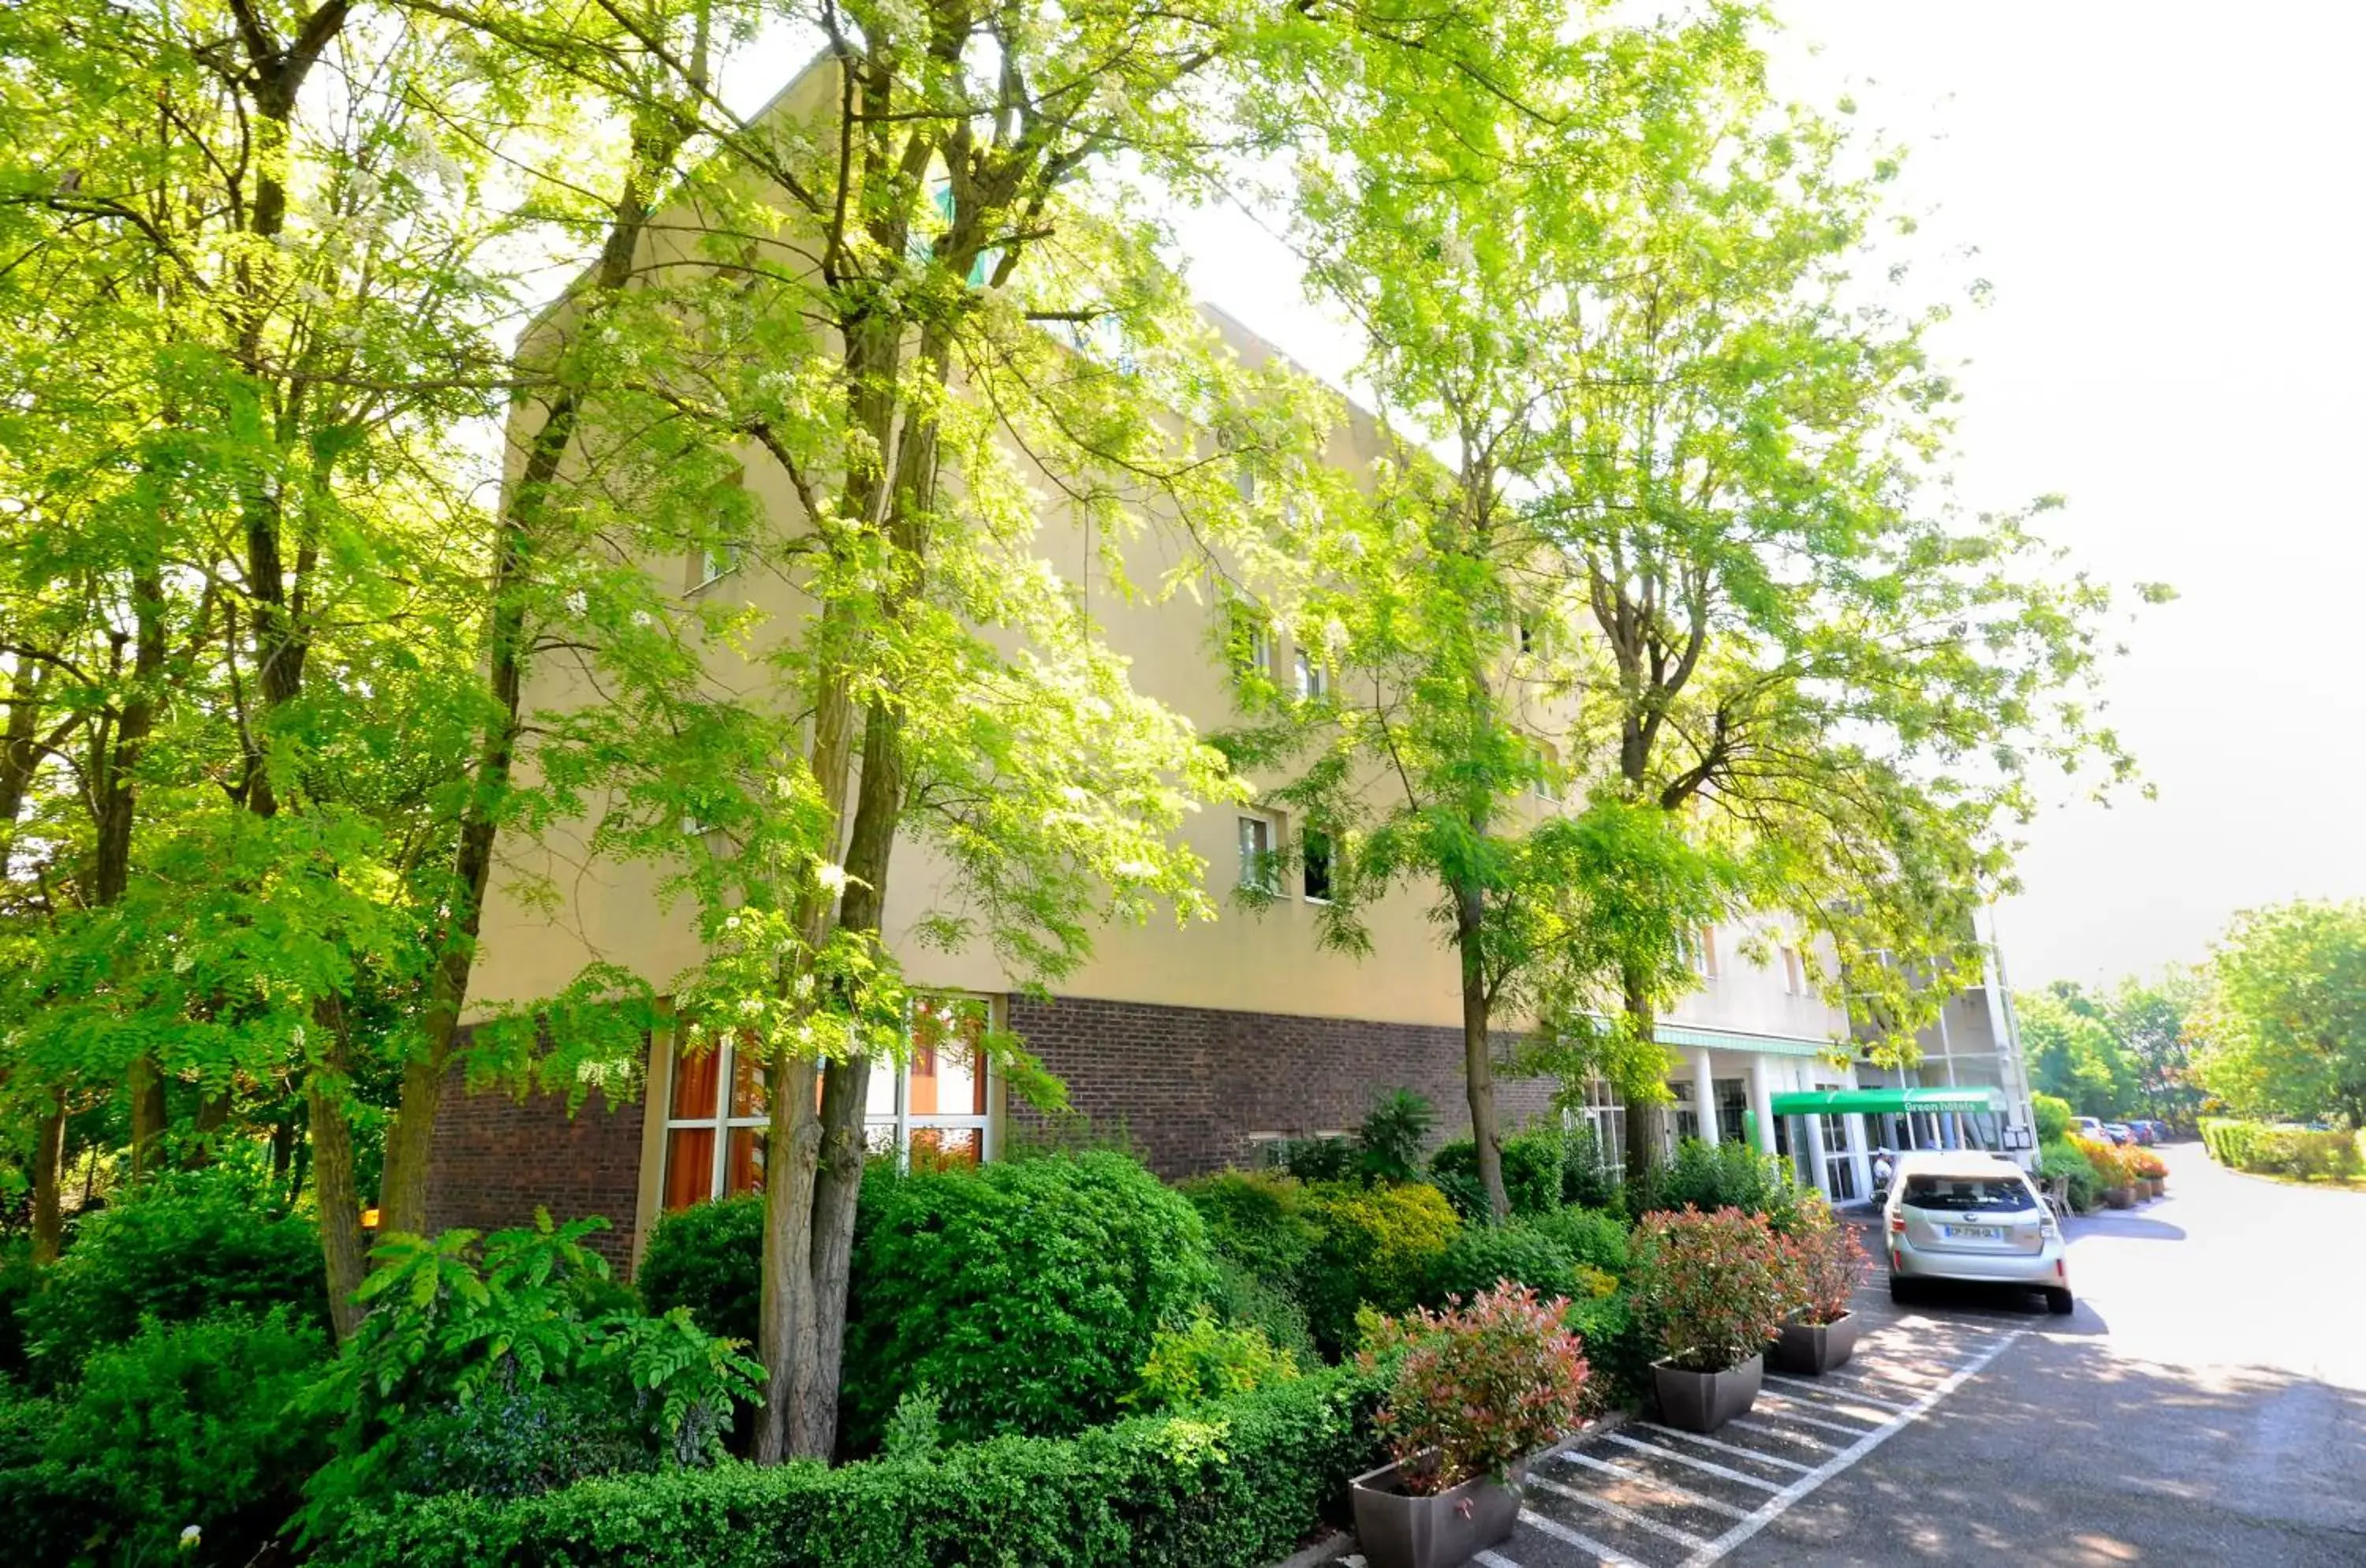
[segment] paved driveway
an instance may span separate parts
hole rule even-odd
[[[2051,1318],[2035,1298],[1968,1293],[1893,1309],[1876,1274],[1863,1300],[1869,1327],[1846,1374],[1804,1383],[1772,1380],[1752,1416],[1707,1440],[1634,1423],[1544,1463],[1519,1534],[1478,1562],[1489,1568],[1751,1563],[2366,1564],[2366,1194],[2290,1188],[2220,1171],[2195,1145],[2168,1149],[2172,1196],[2133,1211],[2071,1222],[2071,1269],[2080,1305],[2070,1319]]]

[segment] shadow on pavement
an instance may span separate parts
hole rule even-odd
[[[1839,1475],[1730,1559],[1735,1563],[2002,1562],[2090,1565],[2150,1562],[2316,1568],[2366,1562],[2366,1393],[2265,1369],[2172,1367],[2115,1356],[2099,1340],[2064,1337],[2057,1328],[2022,1345],[1884,1447],[1881,1462]]]

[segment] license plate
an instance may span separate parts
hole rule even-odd
[[[1944,1235],[1950,1239],[2001,1240],[2003,1234],[2001,1227],[1979,1225],[1947,1225],[1942,1227]]]

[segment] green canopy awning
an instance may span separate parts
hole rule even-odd
[[[1930,1111],[2002,1111],[2007,1108],[2001,1092],[1992,1088],[1887,1088],[1822,1090],[1773,1095],[1770,1107],[1775,1116]]]

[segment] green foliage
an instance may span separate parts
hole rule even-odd
[[[1582,1295],[1572,1301],[1565,1318],[1569,1329],[1579,1337],[1593,1374],[1588,1388],[1596,1408],[1640,1405],[1651,1385],[1650,1363],[1662,1353],[1653,1335],[1648,1315],[1638,1310],[1634,1293],[1624,1288],[1601,1295]]]
[[[260,1317],[234,1312],[176,1324],[150,1319],[130,1340],[96,1349],[84,1364],[80,1382],[54,1403],[20,1407],[17,1420],[44,1427],[1,1438],[0,1509],[10,1522],[11,1550],[30,1562],[75,1560],[81,1553],[121,1562],[170,1560],[179,1553],[184,1529],[198,1527],[204,1562],[244,1562],[263,1550],[295,1508],[305,1478],[329,1452],[329,1423],[296,1407],[329,1351],[321,1328],[281,1304]]]
[[[882,1457],[890,1461],[919,1459],[932,1455],[943,1446],[941,1401],[924,1384],[906,1392],[899,1399],[886,1424],[881,1447]]]
[[[2042,1145],[2058,1142],[2068,1138],[2075,1114],[2070,1102],[2055,1095],[2040,1092],[2033,1096],[2034,1117],[2037,1137]]]
[[[2307,1179],[2354,1180],[2366,1172],[2366,1153],[2360,1147],[2366,1135],[2348,1130],[2312,1130],[2297,1126],[2269,1124],[2214,1117],[2203,1122],[2203,1140],[2213,1158],[2230,1168]]]
[[[2240,1118],[2309,1121],[2343,1117],[2352,1128],[2366,1129],[2366,901],[2322,903],[2302,901],[2241,915],[2214,949],[2208,969],[2210,989],[2202,1024],[2207,1037],[2193,1064],[2204,1086]]]
[[[1299,1364],[1311,1367],[1322,1361],[1304,1307],[1300,1303],[1293,1283],[1272,1281],[1220,1255],[1217,1258],[1218,1284],[1210,1303],[1223,1322],[1235,1327],[1256,1330]]]
[[[2042,993],[2015,996],[2014,1005],[2033,1087],[2069,1103],[2073,1113],[2115,1120],[2139,1111],[2141,1065],[2114,1031],[2105,1009],[2067,985]]]
[[[1423,1304],[1438,1307],[1456,1300],[1470,1301],[1506,1281],[1532,1288],[1541,1298],[1572,1298],[1581,1293],[1576,1261],[1566,1247],[1537,1227],[1515,1221],[1496,1224],[1467,1224],[1432,1265],[1424,1286]]]
[[[1575,1262],[1622,1279],[1630,1266],[1629,1230],[1623,1217],[1615,1212],[1568,1205],[1529,1222],[1536,1232],[1560,1244]]]
[[[410,1501],[357,1520],[341,1560],[355,1568],[553,1568],[630,1562],[657,1568],[975,1568],[984,1562],[1042,1568],[1256,1568],[1292,1553],[1345,1495],[1347,1479],[1379,1461],[1371,1419],[1384,1377],[1350,1369],[1324,1371],[1174,1416],[1140,1416],[1063,1438],[1007,1438],[943,1449],[926,1458],[873,1461],[830,1469],[807,1461],[767,1469],[730,1462],[711,1470],[601,1480],[513,1503],[460,1495]]]
[[[1275,1160],[1289,1176],[1302,1182],[1337,1182],[1361,1179],[1364,1168],[1361,1151],[1354,1137],[1315,1137],[1282,1141],[1274,1151]]]
[[[362,1293],[373,1307],[308,1400],[308,1409],[341,1418],[337,1457],[308,1486],[307,1533],[315,1540],[334,1535],[350,1506],[409,1488],[472,1484],[470,1465],[482,1462],[486,1484],[515,1488],[564,1483],[601,1462],[696,1466],[717,1459],[737,1403],[755,1397],[761,1368],[737,1351],[737,1342],[703,1332],[682,1306],[658,1316],[586,1310],[604,1295],[607,1263],[582,1243],[604,1220],[580,1220],[556,1226],[540,1212],[534,1226],[491,1234],[450,1230],[430,1239],[394,1235],[380,1244]]]
[[[635,1279],[642,1298],[653,1314],[686,1307],[696,1325],[707,1332],[754,1344],[758,1337],[762,1244],[763,1201],[760,1194],[703,1201],[663,1215],[652,1229]]]
[[[1698,1139],[1684,1139],[1673,1160],[1653,1168],[1643,1186],[1629,1200],[1637,1213],[1645,1214],[1693,1208],[1707,1213],[1729,1207],[1766,1217],[1777,1232],[1786,1234],[1797,1224],[1800,1190],[1781,1160],[1738,1141],[1710,1145]]]
[[[1187,1323],[1217,1285],[1203,1224],[1192,1206],[1132,1160],[1109,1152],[866,1182],[853,1264],[843,1403],[848,1440],[861,1449],[876,1441],[902,1393],[925,1382],[943,1400],[947,1433],[965,1440],[1008,1432],[1058,1435],[1109,1417],[1130,1389],[1160,1329]]]
[[[1178,1189],[1202,1217],[1211,1245],[1218,1254],[1271,1283],[1293,1280],[1321,1235],[1315,1204],[1299,1179],[1280,1172],[1228,1170],[1185,1180]]]
[[[29,1371],[21,1311],[40,1288],[42,1271],[32,1261],[29,1239],[18,1238],[0,1242],[0,1378],[18,1377]]]
[[[1395,1183],[1413,1181],[1421,1178],[1423,1151],[1437,1118],[1435,1108],[1426,1098],[1408,1089],[1399,1088],[1380,1093],[1358,1131],[1357,1141],[1362,1171],[1368,1180]]]
[[[129,1341],[145,1317],[182,1324],[224,1310],[259,1314],[285,1304],[295,1320],[326,1325],[328,1306],[319,1235],[309,1219],[273,1213],[235,1173],[201,1172],[166,1176],[82,1222],[75,1241],[21,1308],[27,1348],[38,1377],[52,1381],[69,1380],[83,1359],[97,1347]]]
[[[1324,1234],[1302,1269],[1300,1296],[1317,1344],[1327,1355],[1335,1356],[1355,1343],[1357,1310],[1366,1305],[1384,1314],[1405,1311],[1416,1303],[1430,1272],[1462,1226],[1443,1194],[1432,1186],[1415,1183],[1369,1189],[1337,1184],[1312,1190]]]
[[[2038,1174],[2044,1180],[2066,1180],[2069,1203],[2077,1213],[2088,1213],[2099,1203],[2101,1185],[2092,1163],[2067,1136],[2042,1144]]]
[[[1564,1187],[1564,1147],[1558,1134],[1549,1132],[1531,1132],[1504,1140],[1501,1145],[1503,1178],[1513,1214],[1534,1217],[1560,1207]],[[1475,1145],[1464,1138],[1444,1145],[1431,1159],[1432,1177],[1466,1221],[1480,1221],[1489,1217],[1485,1197],[1478,1183]]]
[[[1211,1400],[1224,1399],[1299,1377],[1299,1368],[1290,1352],[1277,1348],[1260,1330],[1223,1325],[1204,1310],[1183,1330],[1161,1330],[1154,1338],[1150,1355],[1140,1369],[1138,1385],[1120,1403],[1137,1411],[1188,1410]]]

